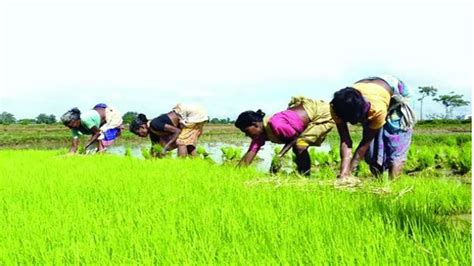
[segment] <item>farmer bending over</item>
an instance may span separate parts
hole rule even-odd
[[[247,165],[251,163],[260,149],[265,143],[268,140],[274,143],[285,144],[278,156],[280,160],[291,147],[296,156],[296,162],[299,174],[309,175],[311,164],[308,149],[309,146],[320,146],[329,132],[334,127],[334,123],[331,117],[328,103],[303,97],[292,97],[287,110],[280,112],[268,117],[260,109],[256,112],[252,111],[248,111],[241,113],[235,123],[235,126],[252,139],[250,146],[247,152],[240,161],[239,165]],[[270,171],[275,172],[278,170],[276,165],[272,165]]]
[[[61,120],[65,126],[71,129],[73,138],[70,153],[74,153],[78,150],[79,138],[80,135],[91,135],[91,136],[86,145],[86,150],[90,146],[97,140],[97,151],[102,152],[108,147],[113,144],[114,140],[119,136],[123,127],[122,124],[122,118],[120,112],[113,108],[102,103],[97,105],[92,109],[81,114],[80,110],[77,108],[73,108],[62,115]]]
[[[331,113],[337,127],[340,138],[341,167],[336,181],[340,183],[359,181],[352,177],[351,173],[357,166],[360,160],[365,157],[372,173],[377,176],[388,169],[391,177],[395,177],[400,174],[410,145],[415,119],[414,113],[408,104],[408,98],[410,94],[409,88],[400,80],[392,76],[381,76],[363,79],[357,82],[351,87],[347,87],[336,92],[331,103]],[[353,124],[361,123],[363,127],[363,136],[352,157],[352,142],[346,122]]]
[[[152,148],[151,156],[163,156],[168,151],[178,148],[178,157],[197,156],[196,149],[197,142],[203,131],[203,126],[209,119],[207,113],[202,107],[194,105],[177,104],[170,112],[161,115],[149,121],[144,114],[140,114],[134,119],[130,125],[130,131],[140,137],[145,137],[149,136],[153,145],[158,144],[163,147],[161,154],[157,154]]]

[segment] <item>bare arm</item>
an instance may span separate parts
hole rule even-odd
[[[285,145],[279,153],[278,156],[280,158],[284,157],[287,152],[296,144],[297,140],[297,138],[296,138],[290,142],[285,144]]]
[[[85,147],[86,151],[88,147],[94,143],[94,141],[96,141],[100,135],[101,134],[99,129],[95,126],[91,128],[92,132],[92,136],[91,137],[87,143]]]
[[[166,153],[170,147],[172,145],[175,143],[178,137],[181,132],[181,129],[168,124],[165,124],[164,129],[165,132],[169,132],[173,134],[172,135],[170,139],[168,141],[163,147],[163,153]]]
[[[352,142],[347,125],[346,123],[337,123],[336,125],[340,139],[340,154],[341,162],[340,171],[338,177],[342,177],[350,174],[350,168],[352,149]]]
[[[80,138],[76,137],[72,139],[72,142],[71,147],[69,151],[70,154],[72,154],[76,153],[77,149],[78,149],[79,139]]]
[[[247,152],[240,161],[238,165],[238,166],[245,165],[249,165],[253,160],[260,149],[265,143],[265,142],[264,138],[260,137],[257,138],[253,139],[252,140],[252,141]]]
[[[359,163],[361,159],[363,159],[372,141],[378,133],[380,129],[376,129],[364,128],[363,135],[363,137],[360,143],[355,152],[350,164],[350,172],[351,172],[356,168]]]
[[[247,165],[251,164],[251,163],[255,157],[257,153],[258,152],[251,151],[249,150],[242,158],[239,163],[238,166]]]

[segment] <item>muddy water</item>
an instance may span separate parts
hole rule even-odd
[[[261,149],[258,153],[254,163],[260,171],[267,171],[270,167],[275,148],[278,147],[282,148],[284,145],[267,142]],[[240,146],[230,145],[226,143],[218,142],[209,142],[207,143],[202,143],[198,146],[202,146],[209,153],[209,157],[215,162],[219,164],[223,162],[221,147],[226,146],[240,147],[243,156],[249,147],[248,143]],[[144,159],[143,158],[141,150],[143,149],[150,150],[150,144],[145,145],[140,145],[130,146],[131,152],[132,157]],[[126,150],[126,146],[111,146],[107,151],[107,153],[122,155],[124,155]],[[322,147],[312,147],[310,148],[320,152],[330,152],[330,145],[327,143],[323,143]],[[172,151],[172,156],[176,158],[176,151]]]

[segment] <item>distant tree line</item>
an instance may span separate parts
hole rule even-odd
[[[232,124],[236,121],[229,119],[231,118],[210,118],[209,123],[214,124]],[[122,118],[123,118],[123,123],[126,124],[130,124],[133,120],[138,114],[138,113],[133,111],[129,111],[124,114]]]
[[[27,125],[30,124],[54,124],[58,122],[55,115],[51,114],[49,115],[42,113],[38,115],[35,119],[21,119],[17,120],[14,116],[13,114],[3,111],[0,115],[0,124],[14,124],[14,123]]]
[[[214,124],[234,124],[235,122],[235,121],[230,119],[230,118],[221,119],[217,118],[211,118],[209,122],[209,123]]]
[[[8,125],[11,124],[21,124],[25,125],[32,124],[54,124],[59,122],[54,114],[48,115],[43,113],[39,114],[36,118],[32,119],[24,118],[26,119],[16,119],[14,115],[8,112],[3,111],[0,115],[0,124]],[[130,124],[133,120],[138,114],[137,112],[130,111],[123,114],[123,124]],[[208,123],[215,124],[233,124],[235,121],[228,118],[211,118]]]

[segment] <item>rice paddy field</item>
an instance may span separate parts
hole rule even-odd
[[[472,265],[471,201],[472,189],[472,144],[470,124],[453,127],[421,127],[416,129],[404,174],[398,180],[374,179],[363,163],[356,173],[364,181],[357,187],[338,187],[333,185],[338,164],[337,137],[335,131],[328,137],[329,153],[311,149],[312,175],[308,178],[294,175],[291,154],[285,162],[287,170],[275,176],[255,167],[237,168],[234,163],[244,152],[236,147],[249,141],[230,126],[208,126],[201,143],[224,143],[217,152],[223,157],[219,163],[211,159],[207,150],[201,147],[199,159],[149,159],[132,156],[129,149],[134,145],[145,145],[148,140],[140,140],[126,133],[116,145],[126,145],[124,154],[84,155],[68,156],[69,132],[62,127],[0,126],[0,265],[25,264],[182,264],[204,265],[213,264],[263,265],[274,264],[347,265]],[[355,129],[354,138],[360,133]]]

